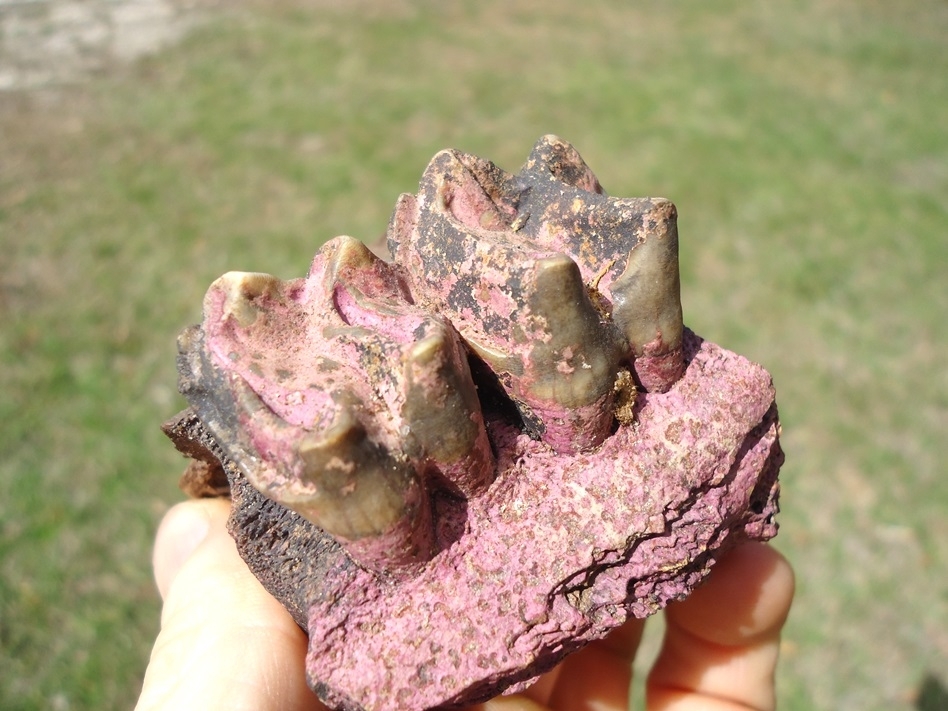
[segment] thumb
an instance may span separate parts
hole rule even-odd
[[[158,531],[153,559],[157,584],[164,601],[159,632],[146,673],[137,711],[220,708],[300,711],[325,709],[306,685],[304,665],[308,640],[282,606],[259,583],[241,559],[225,527],[231,504],[226,500],[208,499],[185,502],[174,507],[166,516]]]

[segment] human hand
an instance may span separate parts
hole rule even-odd
[[[227,500],[209,499],[179,503],[165,517],[158,532],[153,559],[157,584],[164,603],[159,631],[136,711],[154,711],[223,709],[265,711],[326,711],[305,682],[306,637],[280,603],[270,596],[243,563],[225,526],[230,506]],[[716,564],[708,580],[685,601],[669,605],[665,612],[667,624],[663,648],[646,682],[648,711],[719,711],[775,708],[774,677],[781,629],[789,611],[794,587],[792,568],[782,556],[764,543],[741,545]],[[567,711],[627,709],[632,665],[644,622],[635,620],[571,656],[522,694],[495,698],[468,711]]]

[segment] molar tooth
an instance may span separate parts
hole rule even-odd
[[[279,293],[281,282],[277,277],[264,273],[232,271],[224,274],[212,283],[208,291],[208,299],[216,290],[226,294],[221,316],[222,321],[232,316],[243,329],[251,326],[257,318],[260,308],[257,302],[261,299],[268,299]]]
[[[465,496],[471,496],[491,483],[494,471],[494,463],[477,393],[465,355],[456,337],[445,327],[440,327],[432,334],[414,345],[405,357],[406,392],[402,415],[410,430],[406,441],[419,450],[415,456],[426,457],[438,466],[445,478]]]
[[[644,237],[630,252],[625,270],[611,286],[611,296],[613,303],[613,319],[628,341],[636,360],[635,369],[641,383],[648,390],[665,391],[681,374],[683,363],[681,348],[683,327],[678,256],[677,214],[673,203],[663,200],[656,200],[654,209],[644,217],[646,222],[654,222],[658,229],[647,231]]]

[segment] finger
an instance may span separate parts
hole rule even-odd
[[[156,582],[162,599],[166,598],[171,583],[181,568],[208,535],[212,524],[215,520],[220,504],[215,498],[195,501],[188,501],[177,505],[166,513],[159,527],[152,559]]]
[[[495,698],[481,704],[466,709],[466,711],[549,711],[548,707],[529,698],[522,694],[517,694],[509,696],[503,696]]]
[[[616,629],[605,638],[589,645],[579,652],[568,657],[560,666],[560,674],[547,702],[551,709],[565,711],[624,711],[628,708],[630,686],[632,678],[632,662],[638,647],[644,627],[644,620],[633,619]]]
[[[307,645],[306,637],[282,606],[264,589],[243,563],[225,527],[230,505],[226,500],[189,501],[174,508],[160,529],[154,557],[158,583],[164,597],[161,626],[145,677],[137,711],[220,708],[271,711],[313,711],[325,709],[306,685],[304,666]],[[195,546],[196,533],[203,525],[208,529],[204,540]]]
[[[560,665],[549,672],[540,676],[538,680],[523,692],[506,696],[499,696],[482,703],[465,707],[458,711],[550,711],[545,702],[552,690],[552,686],[559,674]]]
[[[592,643],[569,657],[520,694],[497,698],[480,705],[472,707],[466,711],[599,711],[626,710],[628,706],[632,663],[644,630],[644,620],[630,620],[603,639]]]
[[[734,709],[767,711],[775,707],[774,676],[778,654],[780,631],[788,615],[794,591],[794,577],[789,563],[776,551],[765,544],[751,543],[738,547],[717,563],[708,580],[685,601],[669,605],[666,611],[667,626],[662,649],[647,682],[647,708],[651,711],[722,711]]]

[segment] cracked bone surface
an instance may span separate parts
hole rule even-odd
[[[420,709],[472,703],[523,686],[562,658],[634,616],[644,617],[691,592],[722,553],[743,540],[765,540],[776,534],[777,474],[783,459],[772,380],[761,367],[702,339],[683,327],[679,291],[676,208],[664,198],[609,198],[574,147],[553,136],[541,137],[520,172],[511,174],[483,159],[450,149],[433,157],[416,194],[399,197],[387,233],[392,260],[385,262],[352,237],[337,237],[319,249],[305,278],[283,281],[267,274],[230,272],[212,284],[204,300],[204,321],[179,337],[179,386],[192,407],[165,427],[180,449],[203,464],[219,462],[231,486],[231,532],[252,570],[311,636],[307,662],[312,688],[331,707],[350,710]]]

